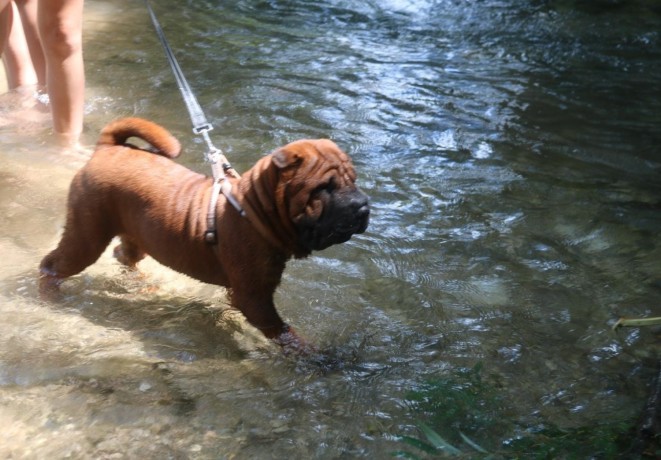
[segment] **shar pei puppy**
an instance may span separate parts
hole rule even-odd
[[[370,211],[367,197],[356,185],[356,174],[350,158],[332,141],[324,139],[295,141],[262,158],[249,170],[239,177],[227,177],[232,186],[232,195],[245,212],[241,213],[223,195],[219,195],[212,223],[218,235],[217,242],[211,244],[205,239],[210,201],[214,192],[212,179],[171,161],[180,153],[180,144],[167,130],[152,122],[137,118],[126,118],[112,122],[102,130],[96,150],[89,161],[73,178],[68,197],[66,223],[60,242],[41,262],[39,287],[42,295],[50,296],[57,292],[63,280],[82,271],[96,261],[115,236],[121,237],[114,256],[123,264],[131,268],[148,254],[163,265],[203,282],[227,287],[231,305],[243,313],[248,322],[267,337],[286,348],[301,349],[304,343],[281,318],[275,308],[273,296],[289,259],[306,257],[312,252],[349,240],[351,236],[366,231]],[[139,148],[126,142],[131,137],[141,138],[152,146],[149,150]]]

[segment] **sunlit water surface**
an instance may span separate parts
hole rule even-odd
[[[293,1],[155,1],[155,9],[195,93],[215,127],[213,139],[242,171],[275,147],[301,137],[331,137],[353,157],[362,187],[371,197],[372,219],[368,231],[345,244],[290,263],[276,298],[281,314],[324,352],[324,356],[299,360],[286,358],[227,307],[223,289],[198,283],[147,260],[142,263],[143,278],[122,271],[107,251],[98,263],[65,284],[62,304],[43,303],[36,294],[36,266],[59,239],[68,184],[80,162],[60,155],[49,144],[48,117],[33,117],[18,94],[0,95],[0,315],[0,454],[16,458],[384,458],[402,447],[398,435],[419,436],[414,425],[424,418],[407,404],[408,395],[425,382],[479,364],[504,401],[501,418],[519,431],[480,433],[479,442],[491,449],[534,425],[585,426],[605,420],[634,420],[642,410],[659,351],[658,329],[610,330],[617,317],[661,316],[661,12],[654,2],[583,2],[398,0],[305,2]],[[204,172],[203,147],[191,134],[188,117],[142,2],[86,2],[85,47],[88,84],[85,143],[92,145],[101,126],[118,116],[139,115],[162,123],[182,140],[186,150],[180,161]]]

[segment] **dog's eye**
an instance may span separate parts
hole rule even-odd
[[[330,179],[329,181],[321,184],[314,190],[314,193],[317,194],[324,192],[331,193],[336,189],[336,184],[334,179]]]

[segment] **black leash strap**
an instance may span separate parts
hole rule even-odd
[[[160,40],[177,82],[178,86],[188,110],[193,126],[193,133],[198,134],[209,131],[214,128],[207,120],[181,69],[167,40],[160,24],[150,4],[149,0],[144,0],[157,35]]]
[[[192,121],[194,134],[203,136],[208,148],[205,158],[211,165],[214,183],[207,213],[207,229],[205,233],[205,240],[211,244],[217,243],[217,237],[215,225],[215,209],[219,193],[223,193],[227,199],[243,217],[245,212],[232,193],[230,183],[226,179],[226,173],[236,178],[240,177],[220,149],[216,148],[212,143],[208,133],[214,128],[207,120],[179,65],[167,40],[160,24],[148,0],[144,0],[154,27],[173,72]]]

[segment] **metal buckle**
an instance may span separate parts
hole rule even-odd
[[[213,126],[209,123],[193,127],[193,133],[196,134],[200,134],[213,130]]]

